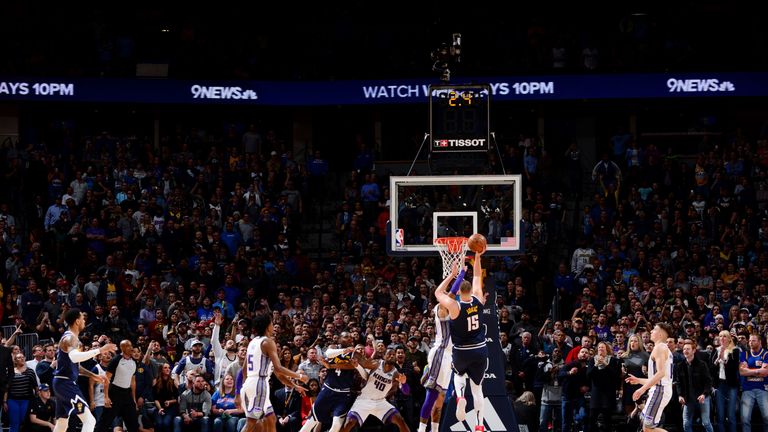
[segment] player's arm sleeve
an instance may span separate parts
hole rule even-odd
[[[329,359],[337,357],[340,355],[344,354],[345,349],[340,348],[336,349],[332,349],[330,348],[328,349],[327,349],[325,353],[324,352],[326,358]]]
[[[450,292],[455,295],[459,290],[464,279],[465,274],[465,270],[466,269],[462,268],[452,285]]]
[[[93,349],[85,352],[78,349],[71,349],[68,353],[69,357],[73,363],[78,363],[89,360],[93,358],[100,353],[99,349]]]

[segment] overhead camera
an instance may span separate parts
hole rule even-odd
[[[450,81],[451,73],[450,67],[453,65],[461,62],[461,33],[452,33],[452,44],[443,43],[436,49],[431,52],[431,58],[433,62],[432,70],[441,74],[441,80],[446,82]]]

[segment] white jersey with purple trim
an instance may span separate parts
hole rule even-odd
[[[381,400],[385,399],[393,385],[394,381],[394,375],[397,371],[394,366],[390,372],[384,372],[384,362],[381,360],[379,367],[369,373],[367,381],[358,398],[373,400]]]
[[[663,386],[670,387],[672,386],[674,380],[673,377],[673,355],[671,350],[667,349],[668,354],[666,364],[664,370],[664,374],[658,384]],[[648,377],[654,376],[657,371],[657,366],[655,361],[651,355],[648,360]]]
[[[450,335],[450,317],[447,313],[445,318],[440,318],[438,313],[439,309],[439,305],[436,305],[433,310],[435,321],[435,335],[433,347],[437,347],[442,346],[446,351],[451,352],[453,347],[453,344]]]
[[[428,354],[428,363],[422,374],[421,383],[426,388],[433,389],[437,388],[441,391],[447,390],[450,384],[452,373],[451,365],[452,363],[452,351],[453,345],[450,334],[450,317],[447,313],[444,318],[440,318],[438,313],[439,309],[439,305],[434,307],[433,311],[435,319],[435,338],[434,343]]]
[[[648,396],[640,416],[644,424],[648,428],[655,428],[660,424],[662,415],[665,408],[671,400],[673,392],[672,384],[673,380],[673,356],[671,350],[667,348],[667,353],[668,357],[664,366],[664,374],[661,380],[655,385],[649,389]],[[651,377],[657,372],[657,365],[652,356],[648,361],[648,376]]]
[[[266,336],[259,336],[250,341],[247,348],[245,377],[267,377],[271,375],[274,367],[271,363],[270,358],[262,352],[261,346],[263,341],[266,340]]]
[[[379,367],[368,375],[368,379],[359,396],[355,401],[348,413],[348,417],[356,419],[361,426],[369,416],[373,416],[377,418],[385,424],[389,423],[398,410],[389,402],[385,398],[394,384],[394,375],[397,369],[393,367],[389,373],[383,371],[385,362],[381,361]]]

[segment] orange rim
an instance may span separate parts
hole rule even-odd
[[[465,237],[442,237],[434,240],[434,244],[442,246],[446,248],[448,252],[453,253],[457,253],[461,252],[463,247],[466,243],[468,239]]]

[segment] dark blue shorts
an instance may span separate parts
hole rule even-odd
[[[312,407],[313,418],[328,428],[332,423],[333,417],[345,417],[351,406],[352,399],[350,392],[338,392],[330,389],[324,386],[319,393]]]
[[[453,369],[455,374],[460,375],[466,374],[476,384],[480,384],[488,367],[489,353],[487,346],[484,345],[480,347],[469,349],[461,349],[455,346],[453,349]]]
[[[72,414],[77,415],[81,414],[90,408],[84,397],[77,383],[69,379],[65,378],[54,377],[52,381],[52,386],[55,402],[56,413],[55,418],[67,418]]]

